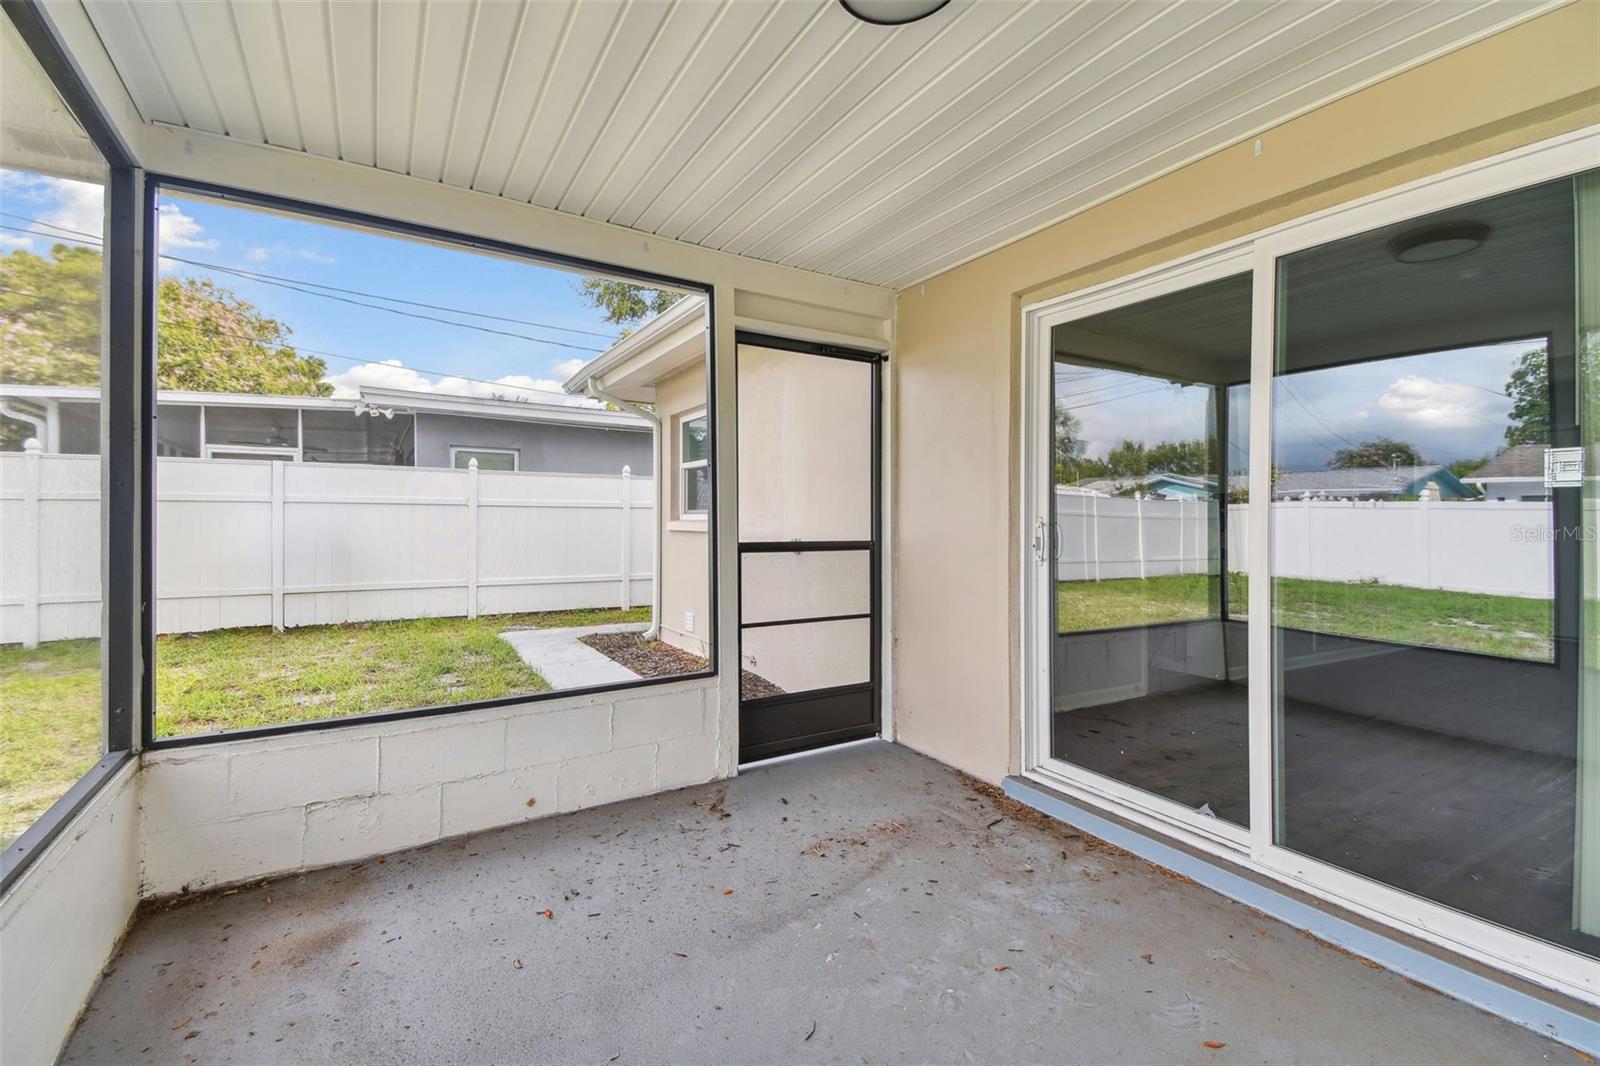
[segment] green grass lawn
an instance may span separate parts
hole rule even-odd
[[[1422,589],[1365,582],[1331,582],[1279,578],[1274,584],[1276,621],[1284,627],[1536,660],[1548,660],[1552,649],[1553,619],[1549,600]],[[1061,632],[1121,627],[1211,617],[1210,582],[1203,574],[1148,578],[1058,583],[1058,625]],[[1249,586],[1244,574],[1230,574],[1230,612],[1234,618],[1244,618]]]
[[[15,645],[0,646],[0,848],[6,847],[101,758],[100,641],[90,639],[47,643],[29,652]]]
[[[157,638],[157,732],[160,737],[482,700],[545,691],[549,686],[498,634],[506,629],[576,626],[649,621],[648,606],[625,612],[613,609],[494,616],[475,619],[443,618],[297,628],[281,633],[255,627]],[[99,640],[56,641],[29,652],[14,646],[0,647],[0,846],[7,845],[98,760],[101,754]]]

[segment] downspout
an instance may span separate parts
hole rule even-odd
[[[12,406],[8,401],[0,400],[0,415],[18,421],[31,423],[35,430],[34,438],[40,441],[41,447],[45,444],[48,436],[47,425],[47,420],[41,416],[24,412]]]
[[[661,459],[661,440],[662,428],[659,416],[653,411],[607,393],[597,385],[595,379],[591,378],[585,383],[585,394],[593,399],[610,403],[646,420],[650,424],[652,432],[652,461],[654,501],[654,512],[652,518],[652,546],[653,568],[652,575],[651,624],[644,634],[646,640],[656,640],[660,631],[663,546],[661,528],[665,512],[663,493],[664,480]]]

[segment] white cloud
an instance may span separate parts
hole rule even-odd
[[[586,365],[590,361],[582,358],[574,358],[556,363],[552,368],[552,372],[564,381],[570,378]]]
[[[64,230],[68,237],[82,235],[89,239],[98,240],[102,232],[104,217],[104,190],[100,185],[63,178],[51,179],[58,207],[41,217],[46,226]]]
[[[203,238],[204,227],[194,219],[186,214],[175,204],[164,204],[159,207],[159,241],[163,250],[215,250],[219,243],[213,238]]]
[[[274,258],[290,258],[322,265],[332,265],[337,262],[336,258],[311,248],[295,248],[282,245],[275,245],[271,247],[253,246],[246,250],[245,258],[253,262],[261,263]]]
[[[7,233],[0,233],[0,248],[28,249],[33,247],[34,237],[27,235],[15,235]]]
[[[1437,380],[1420,375],[1408,375],[1391,383],[1372,405],[1359,413],[1363,420],[1375,417],[1413,427],[1431,429],[1464,429],[1494,421],[1503,421],[1510,400],[1468,385]]]
[[[378,363],[362,364],[325,379],[333,385],[335,397],[352,398],[358,396],[360,387],[389,388],[479,398],[499,398],[577,406],[598,406],[595,402],[586,398],[568,395],[562,391],[560,382],[523,375],[505,375],[491,382],[472,380],[455,376],[446,376],[435,381],[405,365],[397,358]]]

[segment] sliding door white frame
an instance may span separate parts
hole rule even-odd
[[[1275,843],[1274,653],[1271,609],[1270,486],[1277,259],[1289,253],[1462,204],[1593,169],[1600,160],[1600,125],[1503,154],[1307,216],[1128,277],[1022,308],[1021,530],[1022,760],[1025,775],[1080,800],[1219,856],[1227,857],[1304,891],[1506,971],[1592,1002],[1600,1003],[1600,967],[1593,959],[1290,851]],[[1250,829],[1246,830],[1050,756],[1053,567],[1050,560],[1052,388],[1051,330],[1055,325],[1247,271],[1253,271],[1249,499],[1247,522]]]

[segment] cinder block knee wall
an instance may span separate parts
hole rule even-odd
[[[336,864],[450,837],[712,780],[717,774],[717,699],[705,682],[554,702],[147,753],[140,781],[140,894],[151,898]]]

